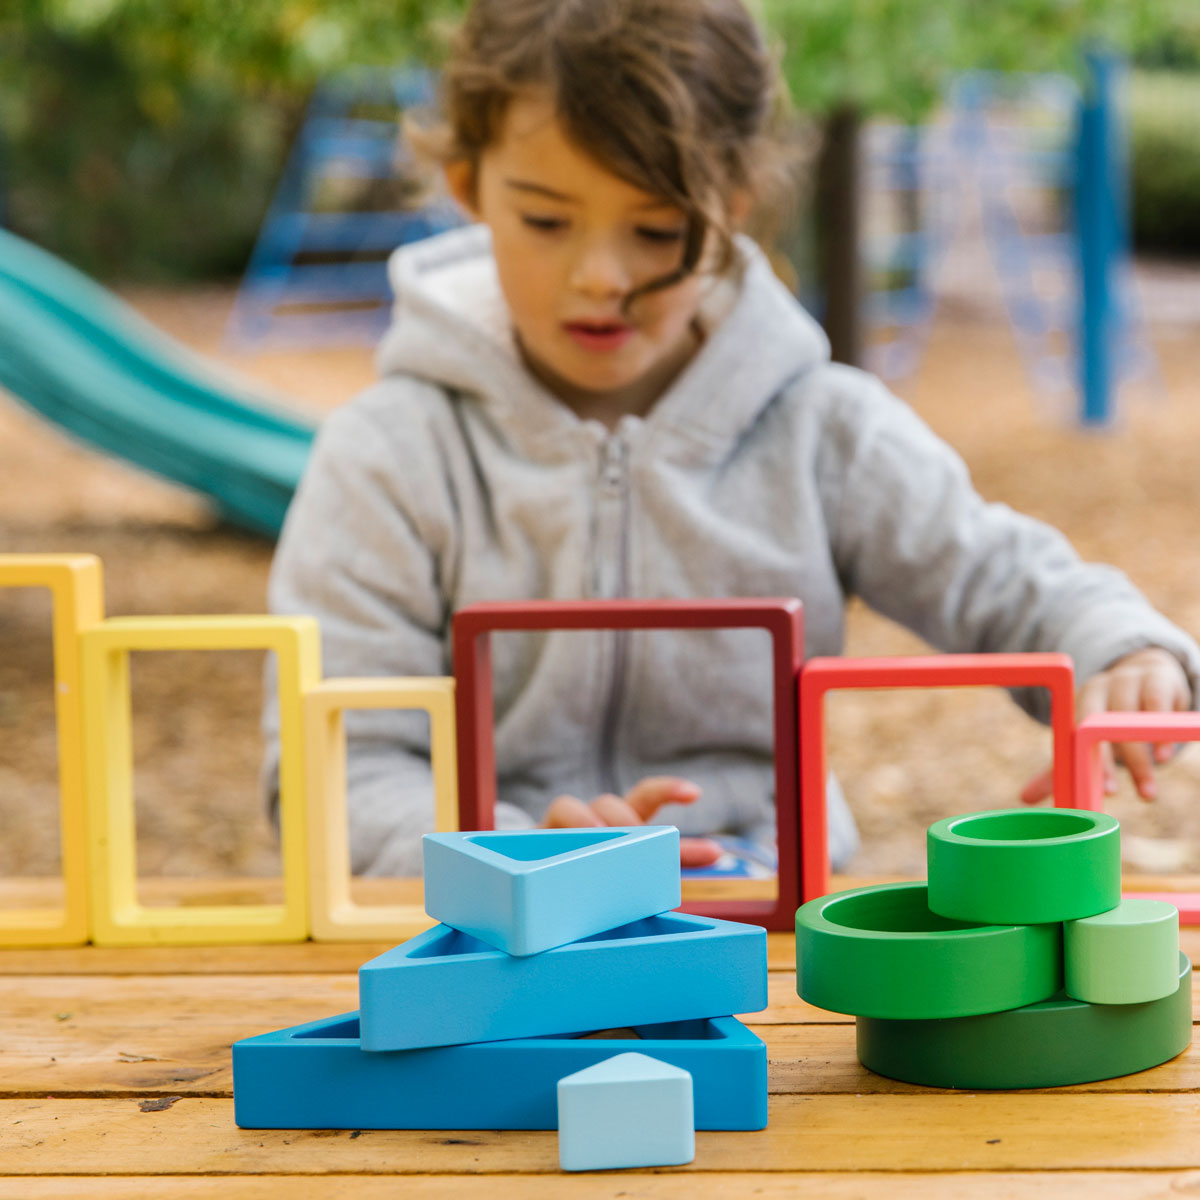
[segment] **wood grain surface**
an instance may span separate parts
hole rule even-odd
[[[770,1124],[760,1133],[699,1133],[694,1164],[673,1170],[560,1177],[553,1132],[315,1131],[242,1131],[234,1125],[230,1047],[236,1039],[356,1008],[356,967],[386,946],[313,944],[205,950],[80,948],[0,951],[0,1200],[60,1200],[67,1197],[146,1200],[245,1197],[249,1200],[372,1200],[400,1193],[410,1197],[558,1197],[566,1185],[579,1197],[831,1197],[835,1200],[1081,1196],[1138,1200],[1200,1194],[1200,1057],[1193,1047],[1167,1064],[1137,1075],[1075,1087],[1022,1092],[972,1093],[919,1088],[875,1076],[856,1062],[852,1020],[808,1006],[796,996],[791,939],[784,933],[770,938],[769,1009],[744,1018],[769,1048]],[[12,880],[0,885],[0,903],[28,892],[26,885]],[[203,894],[205,884],[166,887],[176,900]],[[1184,950],[1200,954],[1200,931],[1184,930]],[[255,883],[235,885],[253,896]]]

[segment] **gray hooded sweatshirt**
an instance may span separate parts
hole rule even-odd
[[[271,610],[319,618],[326,676],[438,676],[450,673],[450,616],[475,602],[532,599],[798,597],[804,602],[806,656],[841,653],[845,602],[852,593],[945,652],[1062,651],[1072,655],[1080,681],[1136,648],[1159,644],[1182,659],[1196,691],[1200,651],[1115,569],[1083,563],[1056,530],[977,496],[960,459],[875,378],[829,361],[827,341],[749,240],[738,239],[735,267],[711,289],[700,315],[706,341],[645,417],[624,416],[614,430],[579,418],[531,377],[516,348],[484,227],[471,227],[400,249],[391,262],[396,317],[378,352],[379,382],[325,419],[281,536],[270,584]],[[691,834],[722,831],[768,840],[774,832],[770,646],[762,630],[497,634],[493,639],[499,827],[535,824],[555,795],[621,793],[647,774],[680,774],[704,789],[694,805],[665,807],[656,818]],[[419,874],[421,833],[433,827],[428,724],[423,714],[352,712],[346,718],[352,867],[362,874]],[[830,853],[838,865],[857,844],[853,823],[838,790],[830,788]],[[268,678],[266,788],[274,799],[278,755],[276,710]],[[1040,689],[1015,696],[1034,716],[1045,717]]]

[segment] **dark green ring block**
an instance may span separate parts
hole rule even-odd
[[[1062,985],[1062,925],[1056,924],[995,926],[945,919],[928,910],[925,882],[870,886],[820,897],[803,905],[796,914],[797,991],[803,999],[821,1008],[861,1016],[902,1019],[959,1017],[1020,1007],[1053,996]]]
[[[1051,1087],[1085,1083],[1135,1073],[1166,1062],[1187,1048],[1192,1038],[1191,962],[1180,953],[1180,987],[1169,997],[1139,1004],[1096,1005],[1062,996],[1007,1012],[947,1020],[891,1020],[860,1017],[857,1022],[857,1050],[860,1063],[878,1074],[917,1085],[971,1090]]]
[[[944,819],[932,825],[927,832],[929,904],[933,911],[950,918],[996,924],[1032,924],[1063,921],[1096,915],[1118,906],[1121,897],[1120,830],[1116,818],[1102,812],[1058,808],[993,810]]]

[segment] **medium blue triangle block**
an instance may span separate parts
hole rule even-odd
[[[381,1051],[538,1036],[582,1029],[598,1029],[759,1011],[767,1005],[766,934],[760,927],[673,912],[641,920],[534,956],[515,958],[447,925],[438,925],[363,965],[359,971],[362,1049]]]
[[[530,955],[675,908],[682,902],[678,830],[671,825],[584,829],[550,829],[428,834],[423,837],[425,904],[428,915],[512,955]]]
[[[457,1129],[556,1129],[558,1080],[623,1052],[643,1053],[691,1073],[697,1130],[755,1130],[767,1125],[767,1060],[765,1044],[732,1016],[635,1027],[627,1037],[593,1038],[572,1035],[381,1053],[364,1053],[360,1047],[358,1013],[351,1013],[239,1041],[233,1047],[235,1121],[242,1128]]]

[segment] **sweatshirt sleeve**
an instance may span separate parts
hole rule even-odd
[[[1200,677],[1200,652],[1192,638],[1153,609],[1123,573],[1111,567],[1082,561],[1064,536],[1049,525],[979,497],[959,456],[877,381],[847,369],[835,368],[842,380],[833,408],[841,483],[832,525],[835,555],[844,586],[876,610],[916,632],[937,649],[953,652],[1059,651],[1071,655],[1080,683],[1131,651],[1153,644],[1174,653],[1185,667],[1195,703]],[[1049,702],[1041,688],[1015,692],[1021,706],[1044,720]]]
[[[447,632],[451,614],[446,584],[458,551],[453,498],[430,415],[407,403],[397,405],[406,418],[382,420],[371,393],[328,416],[319,431],[308,466],[288,512],[270,576],[269,601],[273,613],[314,615],[320,623],[325,677],[448,675]],[[433,828],[428,716],[421,712],[348,710],[345,715],[351,870],[357,874],[413,876],[421,873],[421,835]],[[278,801],[278,715],[274,663],[269,660],[265,678],[263,786],[272,816]],[[530,825],[532,820],[521,811],[498,805],[496,817],[499,827]],[[377,388],[402,389],[407,385],[390,380]]]

